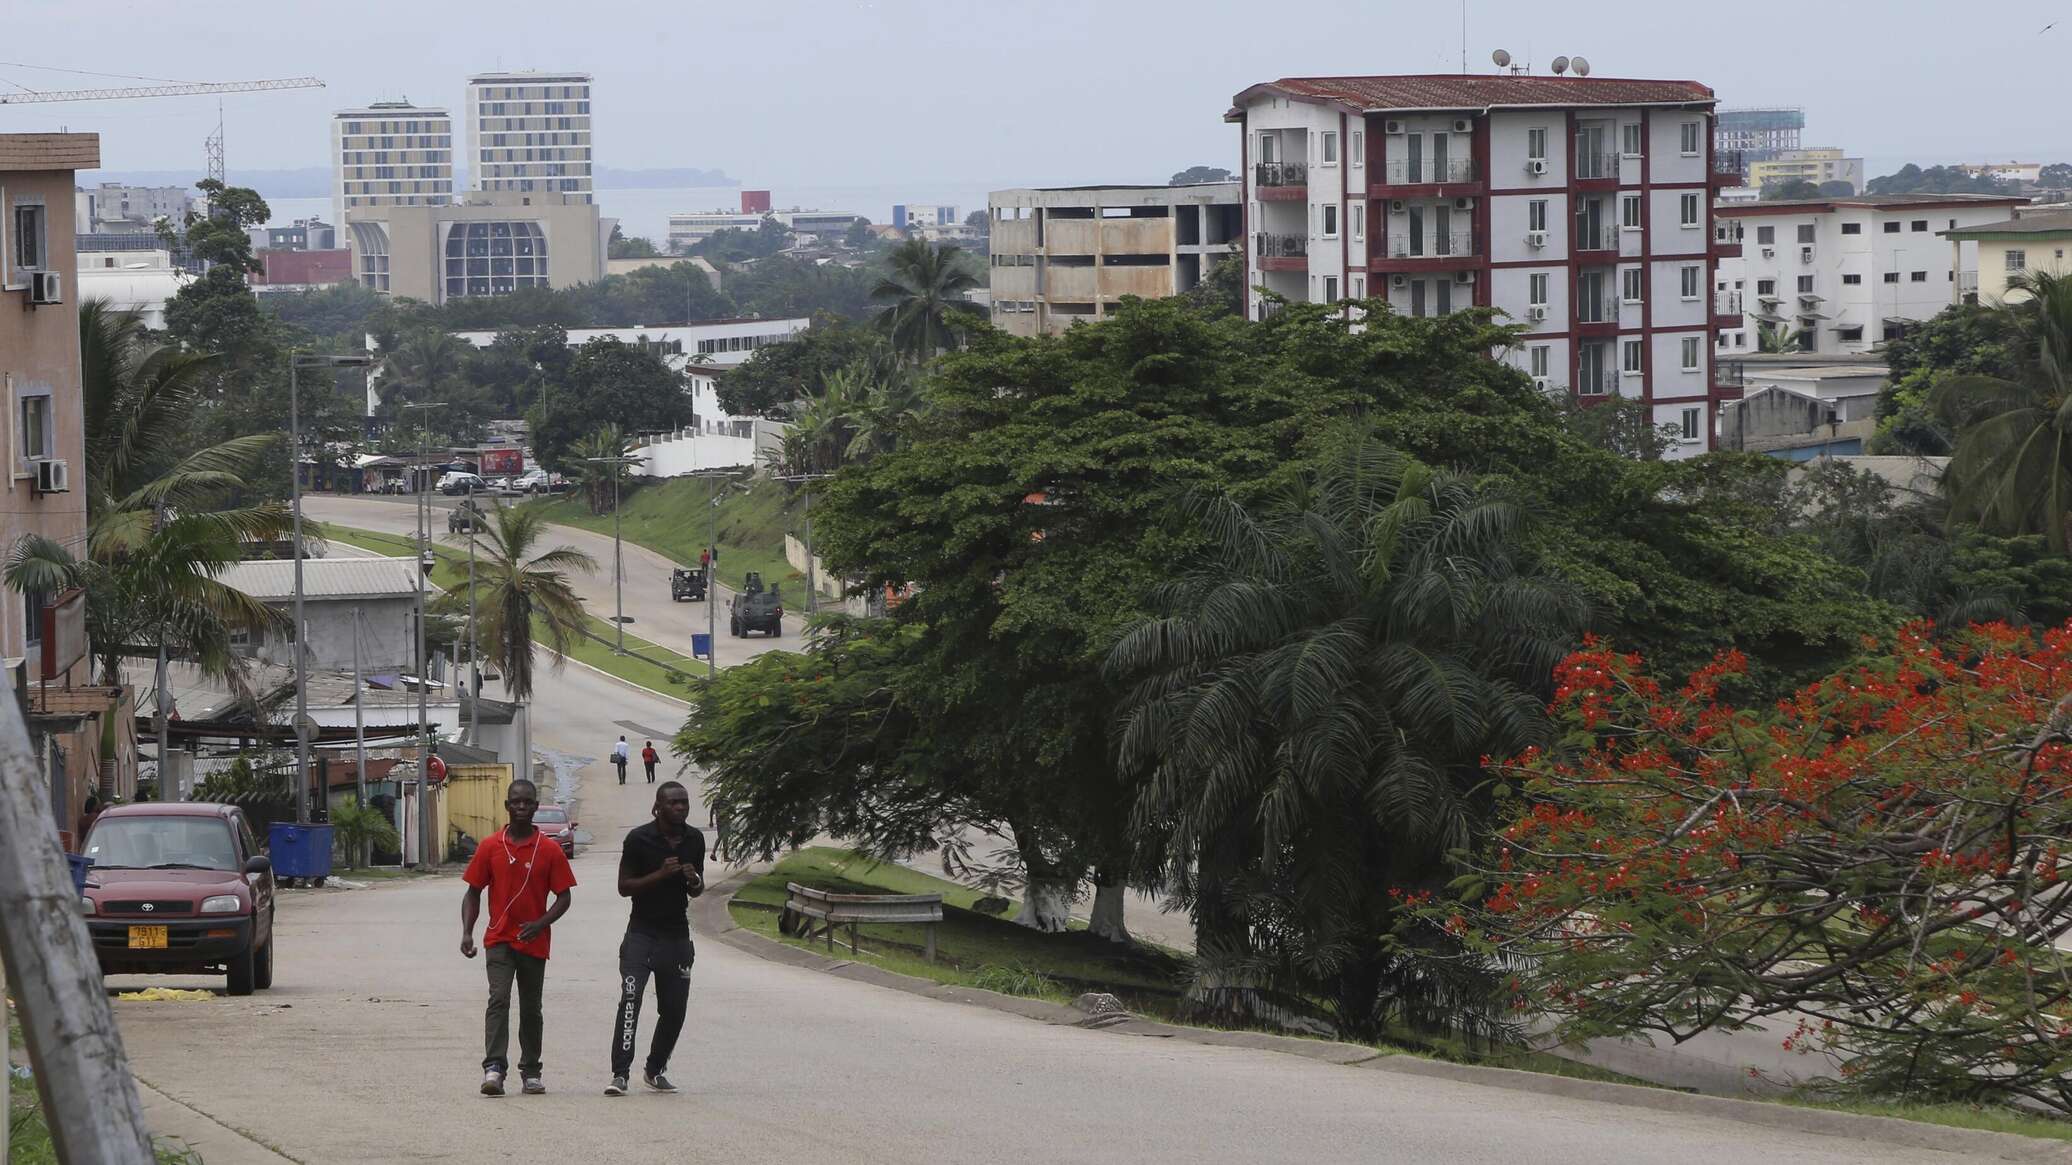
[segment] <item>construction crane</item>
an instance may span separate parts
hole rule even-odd
[[[0,104],[17,104],[47,102],[119,100],[143,98],[280,90],[324,87],[325,83],[316,77],[213,83],[166,84],[157,86],[70,90],[29,90],[13,93],[0,93]]]

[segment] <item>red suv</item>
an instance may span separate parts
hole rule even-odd
[[[269,858],[262,854],[240,808],[227,804],[150,802],[110,807],[98,816],[82,848],[91,862],[82,907],[103,974],[226,974],[229,995],[243,995],[271,986],[273,976],[274,882]]]

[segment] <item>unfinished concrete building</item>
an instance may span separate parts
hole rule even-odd
[[[1161,298],[1189,291],[1204,279],[1222,256],[1236,253],[1244,236],[1239,182],[1172,186],[1118,186],[1004,190],[990,194],[991,314],[993,324],[1014,335],[1058,334],[1075,322],[1101,319],[1125,296]]]

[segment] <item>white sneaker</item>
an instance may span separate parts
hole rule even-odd
[[[503,1072],[490,1070],[485,1073],[480,1089],[483,1095],[492,1097],[501,1096],[505,1093]]]
[[[621,1096],[626,1093],[628,1086],[628,1080],[626,1076],[620,1075],[612,1077],[604,1090],[604,1094],[608,1096]]]

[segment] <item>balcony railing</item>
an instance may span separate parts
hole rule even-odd
[[[1743,243],[1744,228],[1741,222],[1734,220],[1720,220],[1715,222],[1714,237],[1715,243],[1724,246],[1737,246]]]
[[[1306,234],[1284,234],[1260,232],[1255,235],[1255,253],[1259,259],[1286,258],[1306,258],[1309,238]]]
[[[1966,294],[1977,293],[1979,286],[1979,277],[1977,272],[1960,272],[1956,280],[1958,292]]]
[[[1386,254],[1389,259],[1416,259],[1470,257],[1480,255],[1478,240],[1474,232],[1458,232],[1444,235],[1427,235],[1415,240],[1400,234],[1389,239]]]
[[[1578,251],[1606,251],[1617,253],[1620,247],[1620,229],[1615,226],[1601,226],[1594,229],[1579,223],[1576,229],[1577,247]]]
[[[1255,185],[1261,187],[1282,187],[1307,185],[1307,163],[1295,162],[1268,162],[1255,165]]]
[[[1616,152],[1604,152],[1586,151],[1579,142],[1575,163],[1575,171],[1573,177],[1577,180],[1618,180],[1621,174],[1620,165],[1620,155]]]
[[[1746,367],[1743,361],[1715,361],[1712,380],[1717,387],[1746,388]]]
[[[1716,292],[1714,298],[1713,315],[1718,316],[1739,316],[1744,313],[1742,292],[1728,292]]]
[[[1586,294],[1579,295],[1576,306],[1576,322],[1581,325],[1600,324],[1617,325],[1620,321],[1620,304],[1616,298],[1608,294],[1594,300]]]
[[[1580,396],[1610,396],[1618,392],[1619,374],[1615,369],[1607,368],[1594,369],[1580,368],[1576,380],[1576,393]]]
[[[1465,183],[1476,181],[1476,168],[1472,159],[1449,159],[1442,160],[1428,159],[1391,159],[1385,166],[1385,183],[1393,185]]]
[[[1716,174],[1741,176],[1747,172],[1747,161],[1745,152],[1741,150],[1714,150],[1712,157],[1712,171]]]

